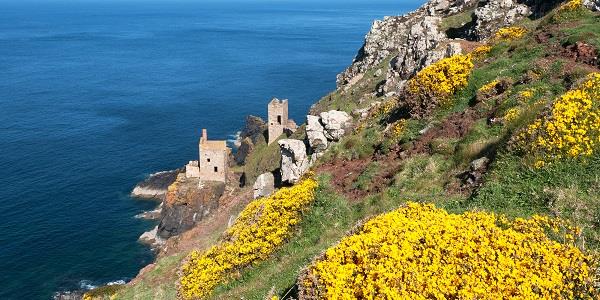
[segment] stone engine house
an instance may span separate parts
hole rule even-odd
[[[271,144],[273,142],[286,131],[293,132],[297,129],[297,125],[293,120],[288,117],[288,99],[281,100],[274,97],[268,105],[268,144]]]
[[[200,179],[200,181],[209,181],[226,182],[228,167],[228,161],[230,150],[227,146],[225,140],[218,140],[212,141],[208,140],[206,129],[202,129],[202,135],[199,142],[199,161],[191,161],[186,167],[186,177],[196,177]]]

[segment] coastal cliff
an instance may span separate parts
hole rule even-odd
[[[464,281],[485,290],[497,283],[490,274],[484,282],[450,272],[440,273],[445,265],[460,269],[465,256],[480,272],[502,273],[509,285],[493,293],[500,298],[515,290],[513,297],[551,297],[554,290],[584,298],[600,296],[593,273],[599,268],[589,259],[598,248],[600,228],[596,221],[600,208],[600,148],[600,36],[600,1],[430,0],[414,12],[374,22],[351,66],[337,76],[337,89],[313,105],[303,127],[267,145],[265,121],[249,117],[228,184],[201,184],[180,174],[166,190],[149,188],[149,194],[165,195],[156,235],[163,238],[157,261],[140,272],[132,282],[106,292],[101,289],[85,294],[93,298],[135,299],[139,297],[151,299],[324,299],[343,294],[354,300],[378,296],[436,299],[434,291],[447,298],[482,298],[486,295],[454,283]],[[470,247],[454,253],[449,246],[486,245],[482,251],[505,251],[507,246],[495,245],[498,239],[538,250],[552,262],[539,264],[524,247],[512,249],[520,256],[505,258],[512,263],[525,257],[530,267],[519,269],[523,277],[517,278],[502,265],[493,265]],[[410,263],[419,271],[405,286],[417,283],[428,288],[402,290],[409,271],[400,267]],[[548,274],[555,269],[565,281],[555,282],[555,278],[542,278],[540,286],[525,286],[537,274]],[[418,252],[437,262],[424,267],[410,257]],[[561,267],[563,263],[577,265],[576,272],[589,274],[580,279],[571,279],[573,269]],[[544,221],[557,230],[563,239],[545,233]],[[432,288],[448,278],[449,289]],[[345,278],[344,265],[355,270]],[[382,284],[375,279],[387,276],[391,279]],[[508,227],[524,236],[506,233]],[[461,236],[460,229],[471,230]]]

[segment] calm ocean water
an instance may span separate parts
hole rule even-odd
[[[300,122],[312,103],[335,87],[335,75],[349,65],[373,19],[404,12],[417,6],[414,0],[388,4],[372,0],[351,4],[340,2],[326,4],[258,2],[231,4],[116,2],[106,4],[77,2],[24,4],[14,1],[0,1],[0,143],[0,299],[48,299],[56,291],[129,279],[154,258],[150,250],[137,242],[138,236],[155,224],[133,218],[137,213],[152,208],[155,204],[130,198],[128,194],[136,182],[153,172],[179,167],[196,156],[199,129],[207,127],[212,138],[226,139],[241,128],[246,114],[265,115],[267,101],[274,96],[290,99],[291,116]]]

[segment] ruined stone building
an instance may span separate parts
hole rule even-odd
[[[228,166],[228,161],[230,150],[227,146],[225,140],[212,141],[208,140],[206,129],[203,129],[199,144],[199,161],[191,161],[186,167],[186,177],[196,177],[200,179],[200,181],[211,181],[226,182]]]
[[[291,133],[295,131],[298,127],[293,120],[288,118],[288,99],[280,100],[274,97],[268,105],[268,144],[270,144],[276,140],[280,135],[287,131]]]

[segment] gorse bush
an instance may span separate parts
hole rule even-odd
[[[425,68],[416,74],[408,83],[408,92],[410,93],[406,100],[411,113],[414,117],[421,117],[427,114],[433,109],[450,103],[451,96],[458,90],[466,86],[468,82],[468,79],[474,66],[471,54],[463,55],[459,54],[441,60]]]
[[[290,236],[294,226],[300,222],[302,211],[314,200],[317,183],[314,179],[308,178],[289,188],[282,188],[270,197],[256,200],[249,204],[242,212],[232,227],[226,231],[222,241],[204,252],[194,251],[190,254],[181,269],[181,275],[179,283],[179,297],[186,299],[195,299],[207,297],[217,285],[225,281],[233,271],[257,261],[265,259]]]
[[[556,22],[566,21],[580,17],[587,9],[583,6],[583,0],[570,0],[561,6],[557,11],[555,15],[553,15],[552,20]]]
[[[569,157],[573,158],[591,156],[598,148],[600,144],[600,73],[592,73],[587,77],[586,81],[577,88],[569,91],[556,100],[549,111],[529,125],[516,136],[516,144],[518,149],[525,153],[532,153],[536,160],[536,165],[541,166],[554,160]]]
[[[514,27],[508,27],[502,28],[497,31],[494,36],[495,41],[509,41],[521,38],[522,37],[528,32],[525,28],[513,26]]]
[[[374,218],[362,225],[355,234],[345,238],[336,246],[331,248],[304,271],[299,281],[302,299],[575,299],[596,299],[600,296],[594,288],[594,263],[592,257],[583,253],[573,244],[580,231],[558,220],[537,216],[527,220],[517,219],[510,221],[504,217],[484,212],[467,212],[460,215],[448,213],[431,205],[409,203],[400,209]],[[549,234],[559,238],[563,243],[550,239]]]

